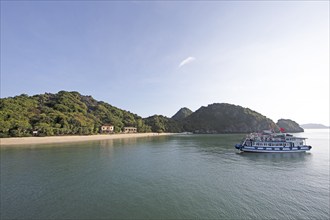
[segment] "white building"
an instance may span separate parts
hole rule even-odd
[[[137,133],[137,128],[133,127],[124,127],[124,133]]]
[[[109,124],[108,124],[101,126],[101,132],[104,133],[113,133],[114,131],[114,126]]]

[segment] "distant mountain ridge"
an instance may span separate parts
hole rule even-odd
[[[322,124],[310,123],[306,124],[301,124],[300,126],[305,129],[326,129],[330,128],[329,126],[326,126]]]

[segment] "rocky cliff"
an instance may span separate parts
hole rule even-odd
[[[276,123],[278,127],[286,129],[285,130],[285,132],[293,133],[300,132],[304,132],[304,129],[299,126],[299,124],[292,120],[288,119],[279,119],[277,123]]]

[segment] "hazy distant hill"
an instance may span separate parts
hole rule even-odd
[[[189,109],[185,107],[183,108],[181,108],[176,114],[172,116],[172,119],[177,120],[182,120],[192,114],[193,112]]]
[[[285,132],[295,133],[298,132],[304,132],[304,129],[299,126],[299,124],[294,121],[293,121],[289,119],[279,119],[277,123],[276,123],[280,128],[284,128],[285,130]]]
[[[275,128],[276,126],[274,122],[270,119],[248,108],[244,108],[240,106],[230,104],[222,103],[217,103],[215,104],[211,104],[206,107],[202,107],[183,120],[183,127],[185,131],[201,133],[245,133],[264,130],[269,128],[271,126]]]
[[[322,124],[308,123],[310,124],[304,124],[300,125],[302,128],[307,129],[325,129],[330,128]]]

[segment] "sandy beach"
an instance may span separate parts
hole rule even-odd
[[[0,147],[17,146],[23,145],[38,144],[62,143],[75,142],[81,142],[85,141],[102,140],[116,139],[127,138],[134,138],[147,137],[158,136],[173,135],[170,133],[135,133],[131,134],[117,134],[99,135],[77,136],[60,136],[38,137],[30,137],[8,138],[1,138],[0,141]]]

